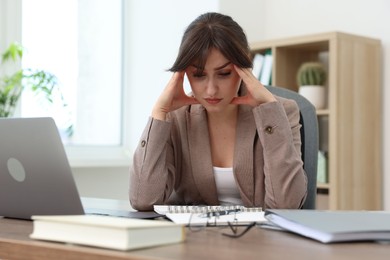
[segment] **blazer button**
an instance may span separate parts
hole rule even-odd
[[[145,139],[144,141],[143,139],[141,142],[141,147],[145,147],[146,143]]]
[[[272,134],[273,132],[273,127],[271,126],[267,126],[265,129],[266,133],[268,134]]]

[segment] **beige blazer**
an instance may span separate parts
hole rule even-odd
[[[130,184],[129,197],[132,207],[139,210],[152,210],[154,204],[216,205],[219,203],[212,165],[208,129],[205,109],[200,105],[193,105],[182,108],[170,113],[167,121],[161,121],[150,118],[146,126],[134,155],[133,162],[133,168],[130,172]],[[237,136],[233,164],[233,171],[241,198],[245,206],[253,206],[267,208],[300,208],[305,200],[307,192],[307,179],[301,158],[301,146],[299,116],[299,110],[295,101],[277,97],[277,102],[266,103],[254,108],[243,105],[239,106],[237,126]]]

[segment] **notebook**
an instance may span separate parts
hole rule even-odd
[[[152,211],[149,215],[139,212],[94,209],[82,204],[62,142],[54,120],[50,118],[0,118],[0,216],[22,219],[31,219],[31,215],[75,215],[86,214],[111,215],[125,217],[153,218],[157,216]]]
[[[249,208],[237,205],[219,206],[198,206],[154,205],[154,211],[159,214],[164,215],[176,224],[182,224],[188,226],[223,226],[228,225],[229,222],[238,225],[247,225],[254,222],[259,223],[265,222],[264,213],[261,207],[257,207]]]
[[[378,211],[338,211],[316,210],[265,210],[265,217],[269,222],[284,230],[325,243],[341,242],[360,241],[390,241],[390,212]]]

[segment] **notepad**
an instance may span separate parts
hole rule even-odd
[[[186,206],[158,205],[154,205],[154,211],[165,216],[176,224],[182,224],[188,226],[223,226],[228,225],[229,222],[238,225],[247,225],[256,222],[258,223],[265,222],[264,213],[261,207],[250,208],[252,207],[235,206]],[[226,211],[233,211],[229,214],[221,215],[217,212],[224,212]],[[215,213],[217,214],[210,214],[206,216],[207,213]]]

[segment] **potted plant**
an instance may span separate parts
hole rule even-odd
[[[310,101],[316,108],[316,109],[320,109],[325,108],[326,98],[326,93],[325,84],[327,76],[324,66],[319,62],[304,62],[299,68],[297,74],[297,81],[299,88],[299,93]]]

